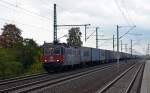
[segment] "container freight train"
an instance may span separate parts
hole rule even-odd
[[[107,63],[111,62],[116,61],[116,56],[117,52],[112,52],[114,51],[100,49],[85,47],[71,47],[64,44],[59,44],[55,45],[47,43],[46,42],[43,46],[43,54],[42,58],[44,69],[49,72],[54,71],[60,70],[66,68],[70,68],[80,66],[85,66],[99,64],[103,63]],[[120,60],[127,59],[131,59],[131,55],[126,53],[121,53],[120,51],[119,56],[120,54]],[[132,56],[132,58],[135,57],[137,56]]]

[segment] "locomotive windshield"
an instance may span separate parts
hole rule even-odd
[[[63,53],[60,53],[64,51],[60,50],[64,48],[62,48],[56,47],[58,48],[54,47],[56,48],[44,48],[44,54],[47,55],[61,55]]]
[[[54,48],[53,53],[54,54],[59,55],[61,51],[60,52],[60,48]]]

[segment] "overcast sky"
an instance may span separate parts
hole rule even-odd
[[[130,31],[130,34],[128,34],[124,37],[122,38],[123,44],[128,44],[128,48],[130,48],[130,41],[132,38],[134,46],[133,47],[137,52],[144,53],[148,43],[150,43],[150,36],[149,38],[150,32],[150,20],[149,22],[150,16],[150,1],[148,0],[1,0],[0,3],[0,28],[2,28],[5,23],[11,23],[16,24],[18,28],[22,29],[22,36],[25,38],[33,38],[37,43],[41,45],[44,41],[48,42],[52,42],[53,40],[53,4],[56,3],[57,5],[57,16],[58,24],[91,24],[91,26],[87,31],[87,36],[89,36],[95,29],[94,27],[98,26],[100,28],[99,30],[99,34],[105,36],[99,36],[99,39],[112,38],[113,34],[116,36],[116,25],[123,26],[120,30],[119,28],[120,36],[127,32],[131,27],[123,27],[125,26],[132,26],[137,25],[135,26],[137,27]],[[84,30],[85,29],[81,28],[82,35],[82,39],[84,43],[84,46],[93,47],[95,47],[95,33],[92,37],[91,36],[85,44],[84,39]],[[99,48],[107,49],[112,50],[112,40],[108,41],[104,41],[100,40],[99,43]],[[58,31],[58,37],[61,37],[66,34],[69,28],[63,27],[65,28],[59,28]],[[61,38],[60,40],[61,42],[65,42],[66,38]],[[125,51],[125,49],[122,50]]]

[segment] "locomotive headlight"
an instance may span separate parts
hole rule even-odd
[[[56,61],[59,62],[59,60]]]

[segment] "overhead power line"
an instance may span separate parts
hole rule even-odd
[[[87,40],[96,32],[94,31],[85,39]]]
[[[17,23],[21,25],[24,25],[30,27],[38,29],[47,30],[45,31],[50,30],[42,27],[40,27],[35,25],[22,23],[20,22],[15,21],[13,22]],[[0,18],[0,20],[4,21],[7,22],[5,21],[11,22],[11,20],[2,18]]]
[[[16,5],[3,0],[0,0],[0,2],[4,3],[13,7],[18,8],[24,11],[37,16],[42,18],[50,20],[49,19],[51,18],[46,17],[32,11],[31,11],[19,6],[16,6]]]
[[[135,25],[131,17],[125,4],[124,0],[121,0],[125,10],[128,17],[132,25]]]
[[[2,6],[9,9],[12,9],[14,13],[15,11],[17,11],[17,10],[11,8],[11,7],[6,6],[6,4],[4,5],[2,3],[0,3],[1,5]],[[26,12],[23,12],[23,13],[25,13],[26,15],[29,15],[29,16],[35,16],[35,15],[32,15]],[[41,17],[36,16],[36,17],[32,17],[32,18],[36,18],[37,19],[36,17],[41,18]],[[10,15],[12,17],[11,15]],[[15,8],[15,7],[14,7]],[[22,11],[21,11],[22,12]],[[43,19],[43,18],[42,18]],[[15,20],[15,19],[14,19]],[[38,20],[39,20],[39,19]],[[42,20],[41,21],[42,21]]]
[[[124,36],[128,34],[131,30],[135,28],[137,26],[132,26],[126,33],[119,37],[119,39],[123,38]]]
[[[130,35],[139,36],[143,35],[144,34],[136,33],[127,33]]]
[[[101,40],[113,40],[113,38],[106,38],[104,39],[98,39]]]
[[[122,15],[124,19],[127,23],[129,26],[130,24],[130,23],[127,17],[124,12],[124,10],[123,12],[117,0],[114,0],[116,5],[118,9]]]

